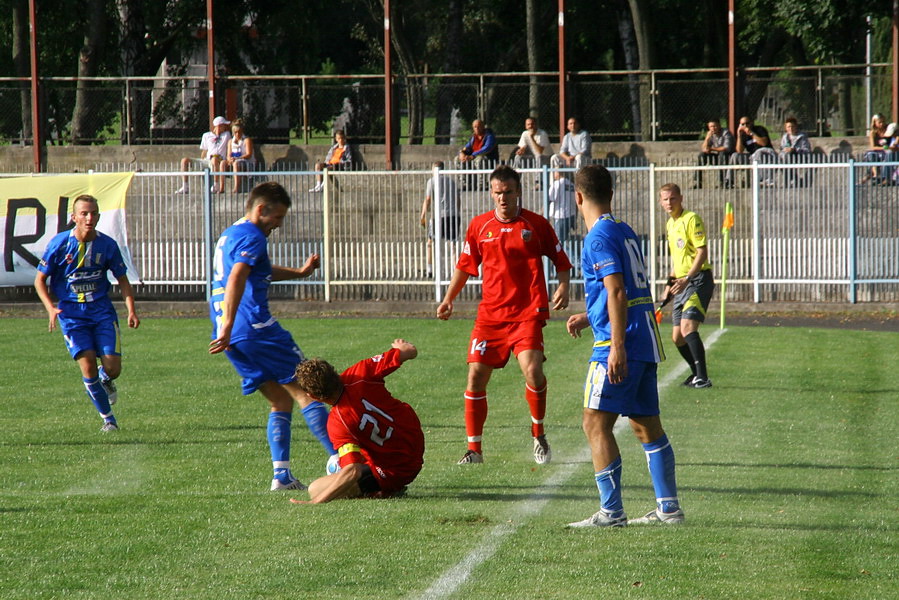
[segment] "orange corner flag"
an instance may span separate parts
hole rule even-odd
[[[722,232],[733,228],[734,224],[734,217],[732,204],[728,201],[725,208],[725,214],[722,227]]]

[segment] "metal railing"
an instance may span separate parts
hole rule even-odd
[[[41,80],[44,131],[50,144],[194,144],[208,128],[208,81],[200,76],[127,78],[97,77],[92,78],[48,77]],[[570,113],[578,116],[596,141],[611,140],[655,141],[677,139],[699,139],[707,120],[727,115],[727,73],[725,69],[570,72],[566,80]],[[459,144],[468,138],[471,120],[483,118],[504,144],[518,141],[525,116],[536,113],[553,140],[558,140],[559,89],[557,72],[518,73],[415,74],[395,79],[399,143]],[[219,111],[244,117],[248,134],[261,142],[327,143],[334,129],[345,129],[353,143],[384,143],[384,84],[382,75],[298,76],[234,76],[221,78],[216,96],[225,100]],[[740,80],[745,112],[770,128],[778,129],[786,116],[795,116],[811,135],[863,135],[868,123],[868,101],[889,114],[891,64],[745,68]],[[30,103],[26,78],[0,78],[0,143],[31,144]],[[76,104],[85,107],[77,115]]]
[[[641,236],[654,283],[660,287],[670,267],[664,224],[667,217],[657,204],[658,187],[667,182],[679,183],[685,195],[685,206],[705,219],[714,274],[721,276],[722,238],[720,231],[726,200],[734,204],[736,221],[731,237],[727,293],[728,300],[762,303],[793,302],[897,302],[899,296],[899,188],[891,183],[899,163],[859,162],[843,157],[818,157],[820,162],[729,166],[660,166],[612,167],[615,189],[612,210]],[[312,279],[276,284],[271,290],[275,297],[332,301],[438,301],[449,281],[459,250],[459,240],[437,239],[432,275],[428,275],[427,233],[418,223],[425,187],[432,171],[402,171],[325,172],[324,192],[314,194],[315,172],[307,171],[240,173],[240,193],[210,194],[207,173],[190,173],[193,194],[175,194],[185,173],[171,172],[137,172],[129,192],[127,220],[130,249],[144,284],[138,287],[140,297],[200,299],[205,295],[210,249],[219,233],[244,213],[245,191],[262,180],[278,180],[293,197],[293,206],[283,226],[270,237],[270,252],[274,263],[298,265],[313,251],[322,255],[322,267]],[[463,227],[475,215],[492,209],[492,201],[485,189],[489,171],[442,170],[461,185],[466,178],[477,177],[461,195],[460,211]],[[522,169],[523,207],[546,214],[552,169]],[[575,265],[572,280],[582,282],[579,260],[585,228],[580,219],[565,247]],[[887,184],[860,183],[871,173],[888,175]],[[473,280],[459,299],[477,299],[477,281]],[[697,170],[706,175],[702,189],[691,189]],[[719,176],[732,175],[733,188],[725,187]],[[575,285],[577,298],[583,291]]]

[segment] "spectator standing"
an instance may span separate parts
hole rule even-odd
[[[296,504],[322,503],[337,499],[366,496],[383,498],[402,493],[422,469],[425,444],[424,436],[418,416],[410,405],[395,398],[385,386],[384,378],[397,370],[405,362],[418,356],[414,345],[402,339],[395,339],[388,351],[357,363],[340,374],[326,361],[314,358],[297,366],[297,385],[311,398],[331,406],[327,424],[328,433],[339,456],[339,471],[312,481],[309,487],[310,501],[291,500]]]
[[[235,119],[231,124],[231,139],[229,143],[228,164],[234,174],[233,180],[232,193],[238,193],[240,186],[240,177],[236,174],[242,171],[251,171],[255,169],[256,159],[254,153],[253,140],[245,135],[244,126],[242,119]]]
[[[309,277],[319,265],[319,257],[316,253],[309,256],[301,268],[272,265],[268,255],[267,238],[283,221],[291,205],[291,199],[282,186],[274,181],[255,186],[247,198],[245,216],[223,232],[215,246],[213,281],[210,303],[210,315],[213,326],[209,354],[224,353],[242,379],[242,393],[247,396],[258,390],[271,405],[267,427],[267,436],[273,467],[271,490],[307,489],[290,471],[291,427],[294,401],[299,404],[308,427],[330,455],[335,451],[327,436],[326,425],[328,413],[324,405],[309,398],[296,383],[296,366],[306,359],[290,334],[269,312],[268,289],[272,282]]]
[[[574,228],[577,215],[577,210],[575,202],[575,191],[574,184],[559,171],[553,171],[553,182],[549,190],[549,215],[552,220],[555,232],[560,242],[564,243],[570,239],[572,229]]]
[[[440,161],[435,161],[432,166],[436,170],[426,184],[425,197],[422,206],[420,218],[421,226],[427,228],[428,235],[427,246],[427,276],[431,277],[433,273],[433,246],[436,233],[434,229],[434,219],[429,219],[428,214],[433,201],[439,189],[439,196],[436,203],[435,212],[440,221],[440,240],[457,241],[460,225],[460,195],[456,181],[452,178],[439,173],[444,167],[444,163]]]
[[[704,321],[714,289],[714,280],[708,257],[707,239],[703,221],[696,213],[684,209],[681,191],[678,185],[668,182],[660,188],[660,204],[669,216],[666,226],[666,233],[672,264],[667,285],[662,297],[673,296],[672,321],[673,325],[672,338],[679,352],[691,369],[691,374],[682,384],[688,387],[703,388],[712,387],[707,370],[705,349],[699,333],[699,327]]]
[[[200,142],[201,155],[200,160],[214,173],[215,182],[211,188],[212,193],[223,193],[224,187],[224,177],[223,173],[226,166],[229,144],[231,137],[229,130],[230,122],[223,117],[218,116],[213,119],[211,131],[204,133]],[[182,186],[174,193],[179,194],[189,193],[188,179],[185,175],[182,179]],[[191,162],[196,159],[186,157],[181,159],[181,171],[189,171]]]
[[[733,134],[727,129],[722,129],[719,118],[707,122],[707,131],[698,156],[698,166],[727,164],[729,158],[735,148],[735,142]],[[703,171],[696,170],[694,181],[694,189],[701,189],[703,184]],[[724,178],[724,171],[719,171],[719,181],[723,186]]]
[[[592,160],[592,140],[588,132],[582,128],[578,118],[571,117],[566,121],[567,132],[564,137],[558,153],[551,156],[551,167],[556,168],[573,168],[580,169]]]
[[[569,297],[570,263],[549,222],[543,217],[520,206],[521,190],[519,173],[504,164],[490,174],[491,195],[494,203],[494,210],[475,217],[470,223],[461,254],[443,300],[437,309],[437,318],[446,320],[452,317],[454,300],[470,277],[482,275],[482,298],[468,348],[469,373],[464,398],[468,449],[458,464],[483,463],[482,434],[487,415],[487,385],[494,369],[503,368],[513,352],[525,377],[525,398],[531,414],[534,458],[537,465],[551,462],[551,451],[545,437],[543,422],[546,410],[547,382],[543,369],[545,357],[542,330],[549,317],[549,300],[543,270],[542,256],[547,256],[556,268],[559,284],[552,298],[552,308],[557,311],[568,306]]]
[[[117,431],[118,425],[111,407],[117,401],[117,390],[113,381],[121,374],[121,344],[117,314],[108,294],[111,287],[106,273],[110,271],[117,281],[128,312],[128,327],[137,328],[141,322],[136,314],[133,289],[127,277],[127,270],[116,241],[96,229],[100,216],[97,198],[84,194],[75,199],[72,209],[73,229],[59,233],[51,240],[38,266],[34,286],[49,316],[48,331],[54,331],[58,319],[68,351],[79,367],[88,396],[104,422],[101,432]],[[58,302],[54,306],[50,290]]]
[[[588,229],[582,258],[587,312],[570,316],[566,330],[576,339],[587,326],[592,328],[594,341],[584,391],[582,425],[590,446],[600,504],[599,510],[586,520],[570,523],[568,527],[621,527],[628,524],[621,493],[622,459],[613,426],[621,415],[628,416],[630,426],[643,447],[656,499],[656,508],[640,518],[629,521],[634,524],[679,524],[685,519],[678,500],[674,452],[661,423],[657,382],[657,363],[665,359],[653,313],[653,304],[648,277],[638,238],[631,228],[611,214],[612,187],[610,173],[599,165],[582,168],[575,176],[577,203]]]
[[[736,139],[736,150],[730,157],[729,161],[730,165],[749,164],[753,159],[759,162],[772,162],[776,159],[777,155],[772,146],[768,130],[764,126],[756,125],[750,117],[745,116],[740,118]],[[733,171],[728,171],[725,181],[725,187],[733,187]],[[763,181],[764,185],[773,185],[773,180],[769,174]]]
[[[334,143],[329,150],[324,161],[320,162],[315,165],[315,171],[320,172],[326,168],[333,170],[347,170],[351,169],[353,160],[351,148],[348,144],[346,136],[343,130],[337,130],[334,134]],[[316,173],[316,185],[308,191],[311,193],[317,193],[322,192],[324,188],[323,177],[320,173]]]

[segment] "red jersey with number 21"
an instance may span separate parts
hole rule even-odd
[[[341,374],[344,389],[338,401],[330,411],[327,426],[329,437],[340,457],[340,466],[356,462],[367,462],[374,470],[385,471],[397,475],[411,475],[413,480],[423,465],[424,438],[419,419],[411,406],[393,397],[386,387],[383,379],[400,367],[400,351],[394,348],[384,353],[356,363]]]
[[[525,209],[520,209],[518,216],[507,221],[498,219],[494,210],[475,217],[470,223],[463,248],[456,267],[472,276],[477,276],[480,265],[482,274],[482,300],[479,306],[477,320],[484,323],[514,322],[549,319],[549,303],[541,256],[547,256],[559,272],[570,270],[572,266],[551,225],[543,216]]]

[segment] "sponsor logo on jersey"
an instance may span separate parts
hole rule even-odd
[[[521,230],[521,236],[523,240],[523,241],[528,242],[532,239],[532,234],[533,232],[529,230]]]
[[[685,247],[686,243],[684,239],[679,238],[676,244],[679,249],[683,249]]]

